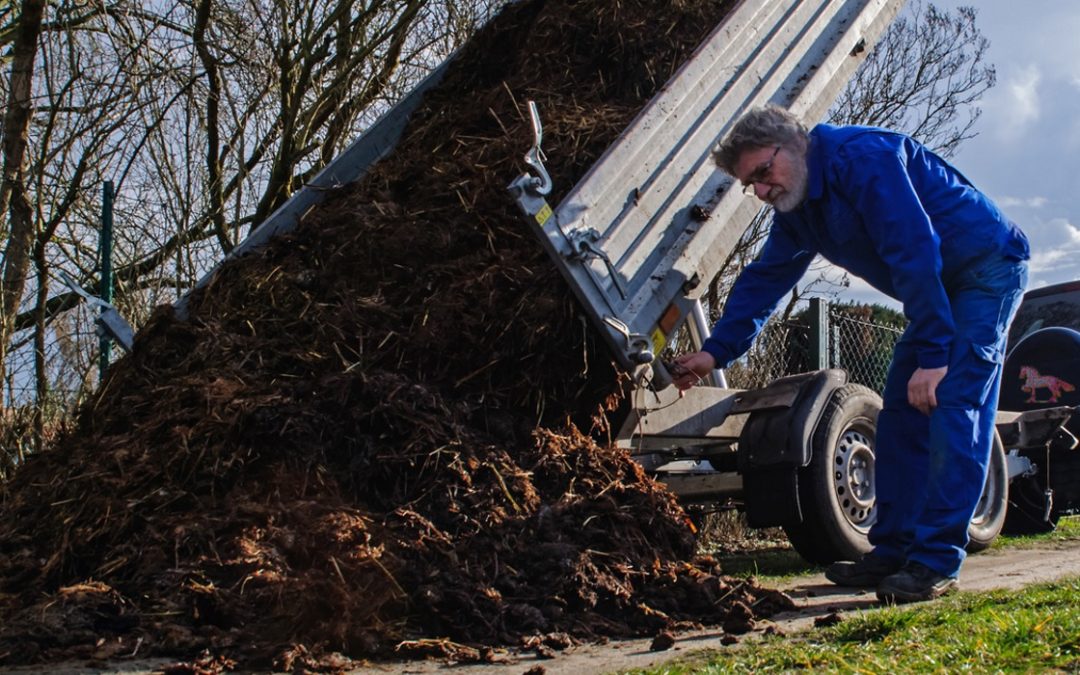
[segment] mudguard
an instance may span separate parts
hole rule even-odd
[[[752,527],[772,527],[802,519],[798,490],[798,471],[811,462],[811,439],[833,392],[848,381],[846,370],[827,369],[778,379],[763,389],[748,392],[736,405],[732,412],[751,412],[739,438],[738,466],[744,480],[744,501],[748,524]]]
[[[739,397],[731,413],[747,412],[751,413],[740,435],[738,459],[740,471],[783,465],[801,467],[809,464],[811,455],[810,441],[833,391],[848,382],[846,370],[826,369],[777,379],[762,389],[747,392]]]

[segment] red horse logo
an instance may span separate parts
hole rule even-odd
[[[1076,390],[1075,386],[1052,375],[1042,375],[1036,368],[1029,366],[1022,366],[1018,374],[1023,380],[1021,390],[1028,393],[1029,397],[1025,402],[1032,403],[1047,402],[1056,403],[1063,392],[1071,392]],[[1047,401],[1038,401],[1036,397],[1037,389],[1048,388],[1051,395]]]

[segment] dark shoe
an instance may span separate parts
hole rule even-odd
[[[828,566],[825,572],[826,579],[840,586],[867,587],[877,586],[883,579],[901,570],[901,563],[889,560],[870,554],[866,554],[858,562],[842,561],[833,563]]]
[[[956,578],[940,574],[918,562],[908,562],[900,571],[883,579],[877,589],[877,596],[880,601],[890,604],[896,604],[931,600],[942,596],[956,589],[959,583]]]

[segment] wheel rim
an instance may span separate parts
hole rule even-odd
[[[834,481],[834,491],[838,506],[852,526],[862,532],[868,531],[876,516],[876,494],[874,476],[875,461],[871,440],[867,435],[855,429],[847,429],[838,441],[835,452]]]
[[[987,475],[971,524],[976,527],[984,525],[995,516],[995,507],[1002,498],[994,471],[999,467],[995,467],[995,453],[992,452],[987,471]]]

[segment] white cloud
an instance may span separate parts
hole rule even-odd
[[[1055,247],[1066,246],[1080,246],[1080,227],[1073,224],[1066,218],[1053,218],[1039,225],[1039,239],[1044,243]]]
[[[1032,250],[1032,258],[1030,263],[1031,287],[1073,280],[1080,279],[1080,228],[1064,218],[1055,218],[1048,221],[1040,222],[1034,226],[1024,228],[1029,238]]]
[[[1030,267],[1040,275],[1057,272],[1076,263],[1074,259],[1077,250],[1072,251],[1061,249],[1048,249],[1042,248],[1033,250]]]
[[[998,130],[999,136],[1007,140],[1016,140],[1025,134],[1028,126],[1039,120],[1041,109],[1039,95],[1039,87],[1042,77],[1041,69],[1035,63],[1029,65],[1011,74],[1007,79],[1003,92],[1005,100],[998,111],[1000,116]]]
[[[1022,207],[1036,209],[1043,207],[1048,201],[1047,197],[1037,196],[1024,198],[1005,196],[994,200],[999,207],[1003,209],[1018,207]]]

